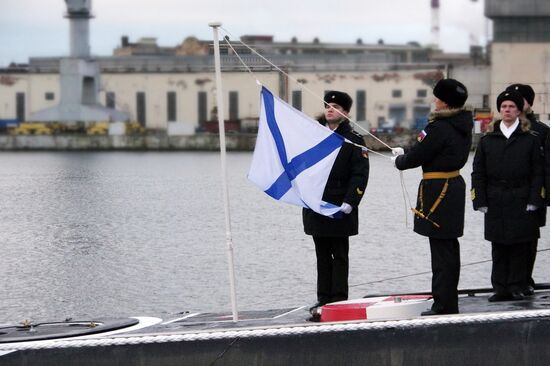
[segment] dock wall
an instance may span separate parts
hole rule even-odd
[[[148,134],[142,135],[121,135],[115,136],[101,135],[97,136],[77,135],[0,135],[0,151],[32,151],[36,150],[71,151],[86,151],[133,150],[139,151],[152,150],[212,151],[219,150],[219,136],[215,134],[199,134],[187,136],[171,136],[164,134]],[[256,140],[256,134],[231,133],[226,135],[226,149],[230,151],[253,151]],[[393,147],[399,146],[407,148],[415,144],[417,132],[409,132],[398,134],[381,134],[376,137]],[[373,150],[382,151],[388,151],[387,147],[372,137],[366,135],[365,140],[368,147]],[[477,139],[473,138],[475,147]]]

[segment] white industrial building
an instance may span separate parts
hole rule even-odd
[[[306,114],[314,116],[323,110],[321,99],[325,91],[335,89],[348,92],[354,99],[351,117],[366,128],[395,127],[412,128],[428,114],[432,100],[431,88],[438,79],[449,76],[458,79],[468,87],[470,96],[468,101],[475,109],[492,110],[496,95],[508,85],[517,82],[532,84],[537,94],[534,108],[542,120],[550,119],[550,4],[534,0],[486,0],[486,15],[494,21],[493,41],[483,53],[481,47],[473,47],[470,54],[445,54],[433,46],[425,47],[412,43],[403,45],[363,44],[361,40],[347,44],[322,43],[318,38],[308,43],[293,39],[288,42],[275,42],[272,36],[244,36],[240,39],[287,73],[283,75],[236,40],[230,42],[262,84]],[[210,129],[217,117],[211,41],[190,37],[175,47],[160,47],[152,37],[131,43],[127,37],[122,37],[120,46],[108,57],[83,56],[99,68],[97,100],[103,107],[123,113],[111,113],[108,118],[111,123],[125,116],[150,130],[189,134]],[[0,69],[0,120],[30,121],[62,102],[60,69],[69,57],[55,58],[30,58],[29,64],[8,66]],[[259,114],[259,86],[227,45],[222,55],[222,62],[225,114],[230,126],[243,131],[253,130]],[[313,92],[305,91],[293,80],[297,80]]]

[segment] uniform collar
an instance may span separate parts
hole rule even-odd
[[[340,122],[338,126],[334,131],[340,134],[342,134],[351,130],[351,128],[350,124],[348,120],[342,120],[344,121]]]
[[[516,118],[515,122],[509,127],[508,128],[502,120],[499,125],[500,130],[502,133],[506,138],[510,138],[510,137],[517,128],[518,128],[519,124],[519,118]]]

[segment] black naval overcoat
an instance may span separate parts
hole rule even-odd
[[[417,143],[407,153],[396,158],[395,165],[400,171],[421,166],[423,173],[434,172],[449,172],[460,170],[467,161],[471,147],[472,139],[473,118],[471,111],[466,108],[448,109],[432,112],[429,117],[429,122],[425,129],[419,134]],[[448,179],[448,188],[443,198],[429,218],[439,226],[414,214],[414,231],[420,235],[440,239],[453,239],[463,236],[466,188],[464,179],[460,176]],[[423,179],[419,185],[416,209],[427,214],[442,192],[447,179]]]
[[[369,171],[369,162],[367,153],[359,147],[345,142],[339,152],[328,179],[323,196],[324,201],[340,206],[344,201],[353,207],[351,214],[346,214],[341,218],[332,218],[321,215],[309,209],[303,208],[303,220],[305,234],[322,237],[340,237],[358,235],[358,206],[363,196],[368,181]],[[356,144],[366,146],[363,137],[351,128],[349,121],[341,122],[335,132]],[[326,126],[326,121],[322,117],[320,123]]]
[[[531,124],[530,129],[539,139],[541,149],[543,157],[545,161],[550,158],[546,156],[546,151],[550,147],[548,147],[550,136],[550,128],[538,120],[533,112],[529,111],[526,115]],[[538,210],[540,222],[539,221],[540,226],[545,226],[546,222],[547,212],[546,206],[550,206],[550,200],[548,196],[548,191],[546,188],[545,194],[546,204]],[[549,168],[544,165],[543,169],[545,177],[549,176],[550,172],[547,171]],[[545,187],[550,183],[550,182],[546,182]],[[545,178],[546,180],[549,178]]]
[[[501,121],[496,121],[489,132],[480,139],[474,158],[472,176],[472,188],[471,192],[474,210],[483,207],[488,207],[488,211],[485,215],[485,239],[493,243],[510,244],[533,241],[539,237],[539,214],[535,211],[525,211],[528,204],[534,205],[540,208],[545,204],[542,197],[543,193],[543,169],[539,138],[529,130],[529,123],[521,123],[508,139],[502,134],[500,127]]]
[[[545,185],[544,183],[545,190],[545,194],[547,205],[550,206],[550,132],[547,136],[545,144],[544,166],[545,178]]]

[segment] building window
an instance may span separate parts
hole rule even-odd
[[[498,17],[493,20],[493,41],[498,42],[546,42],[550,41],[550,24],[546,16],[514,16],[512,17]]]
[[[301,111],[302,109],[302,91],[298,90],[296,91],[292,91],[292,106],[296,109]]]
[[[358,90],[356,93],[356,121],[366,121],[366,91],[364,90]]]
[[[418,90],[417,91],[417,98],[423,98],[427,97],[427,90],[425,89],[420,89]]]
[[[201,92],[198,92],[198,122],[201,123],[207,121],[207,93],[203,91],[199,91]]]
[[[406,115],[406,106],[397,105],[395,106],[390,106],[389,109],[388,116],[389,114],[388,125],[387,127],[395,128],[393,127],[411,127],[409,126],[404,126],[405,119]]]
[[[239,113],[238,106],[238,92],[236,91],[230,91],[229,94],[229,120],[233,121],[238,120]]]
[[[413,124],[412,128],[416,130],[423,130],[426,125],[428,120],[428,116],[430,112],[430,107],[428,106],[415,106],[413,109]]]
[[[391,56],[394,61],[395,62],[399,63],[406,62],[407,58],[407,54],[404,52],[403,52],[397,51],[399,52],[395,52],[391,53]]]
[[[489,95],[483,95],[482,98],[482,108],[489,108]]]
[[[402,97],[402,91],[397,89],[393,90],[392,91],[392,97],[394,98],[398,98]]]
[[[116,104],[115,93],[113,92],[106,92],[105,99],[105,104],[107,108],[115,109],[115,102]]]
[[[49,100],[50,101],[55,99],[55,94],[52,92],[46,92],[45,95],[45,100]]]
[[[167,92],[167,120],[170,121],[176,121],[177,119],[177,113],[176,96],[176,92]]]
[[[137,92],[136,95],[136,110],[137,120],[140,124],[141,126],[145,126],[146,124],[146,97],[145,92]]]
[[[25,120],[25,93],[19,92],[17,93],[16,94],[16,117],[18,122],[21,122]]]
[[[96,88],[96,81],[94,77],[85,76],[82,80],[82,103],[88,105],[92,105],[97,103]]]

